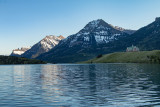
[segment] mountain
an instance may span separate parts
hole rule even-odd
[[[11,54],[10,56],[20,56],[32,47],[22,47],[21,49],[17,48],[19,49],[14,49]]]
[[[21,57],[32,58],[34,58],[38,56],[43,53],[47,52],[56,46],[59,42],[60,41],[63,39],[64,39],[64,37],[60,35],[61,36],[57,36],[49,35],[51,36],[47,36],[44,38],[39,42],[34,45],[28,50],[23,54],[22,53]]]
[[[114,26],[110,24],[110,25],[116,29],[126,33],[130,35],[136,32],[136,30],[126,29],[123,28],[118,26]]]
[[[133,45],[132,44],[137,46],[141,49],[140,50],[148,51],[146,50],[160,50],[160,19],[158,16],[155,20],[155,21],[148,25],[144,27],[143,27],[135,32],[135,33],[126,38],[125,42],[124,40],[123,43],[124,44],[125,44],[129,46]]]
[[[48,52],[43,54],[36,58],[42,60],[54,63],[69,63],[87,60],[94,57],[99,54],[107,53],[119,50],[121,50],[122,49],[117,49],[117,46],[112,44],[115,41],[119,41],[120,38],[124,38],[130,35],[121,30],[117,29],[104,21],[105,20],[100,19],[89,22],[82,30],[81,30],[77,33],[73,35],[68,36],[67,38],[63,40],[54,48]]]
[[[138,30],[134,33],[130,35],[123,38],[119,38],[119,40],[117,41],[112,42],[110,46],[114,46],[118,47],[114,49],[112,47],[112,51],[116,52],[120,51],[117,49],[121,49],[121,51],[124,51],[126,48],[127,47],[134,45],[138,47],[139,47],[140,51],[145,51],[160,50],[160,17],[157,17],[154,21],[146,26],[143,27]]]

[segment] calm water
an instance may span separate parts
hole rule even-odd
[[[144,64],[95,64],[90,65],[0,65],[0,107],[6,106],[13,107],[18,106],[22,106],[49,107],[47,106],[56,107],[117,107],[148,107],[153,106],[158,107],[160,104],[160,65]]]

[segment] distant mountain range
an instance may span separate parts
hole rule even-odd
[[[83,61],[88,60],[95,57],[100,54],[105,54],[114,52],[118,52],[125,51],[127,47],[133,45],[137,46],[142,50],[151,50],[160,49],[160,18],[156,18],[156,20],[152,23],[136,31],[134,30],[130,30],[126,29],[106,23],[104,20],[100,19],[89,22],[84,28],[77,33],[69,36],[66,38],[62,37],[49,36],[45,38],[33,46],[23,54],[22,53],[21,57],[31,58],[34,58],[53,63],[71,63]]]
[[[41,54],[47,52],[56,46],[59,42],[60,41],[65,38],[61,35],[59,36],[50,35],[48,36],[47,36],[37,43],[30,48],[26,49],[25,47],[25,49],[23,48],[16,50],[18,49],[13,50],[12,54],[10,55],[12,56],[16,56],[28,58],[35,58]]]
[[[10,56],[20,56],[32,47],[21,47],[23,48],[18,49],[20,48],[16,49],[14,49],[11,54]]]
[[[65,38],[62,36],[57,36],[49,35],[51,36],[47,36],[39,42],[32,46],[31,49],[27,50],[24,54],[21,55],[21,57],[31,58],[35,58],[42,54],[43,53],[50,51],[50,50],[56,46],[59,42],[60,41]]]
[[[125,29],[120,29],[113,26],[107,23],[103,20],[102,19],[98,19],[90,22],[81,30],[77,33],[73,35],[69,36],[65,39],[60,42],[57,46],[50,51],[41,55],[38,57],[36,58],[43,60],[51,62],[60,63],[76,62],[86,60],[95,57],[96,55],[110,52],[115,51],[119,51],[121,50],[116,50],[114,49],[115,47],[110,46],[110,43],[116,41],[117,41],[121,38],[124,38],[130,35],[131,33],[127,34],[129,33],[125,32]],[[133,32],[132,29],[131,32]]]
[[[126,33],[131,35],[132,34],[136,32],[136,30],[125,29],[121,27],[117,26],[114,26],[110,24],[112,27],[118,30]]]

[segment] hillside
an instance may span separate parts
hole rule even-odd
[[[45,64],[45,62],[39,60],[31,59],[23,58],[12,56],[0,56],[0,62],[1,66],[3,64]]]
[[[81,63],[160,63],[160,50],[156,50],[152,51],[148,51],[134,52],[119,52],[103,55],[101,56],[103,57],[95,58]]]

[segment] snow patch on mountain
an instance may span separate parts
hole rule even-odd
[[[100,21],[99,19],[97,20],[95,20],[89,23],[89,26],[92,27],[97,27]]]
[[[87,37],[84,37],[84,41],[90,41],[90,39],[87,35]]]
[[[45,51],[46,49],[46,52],[53,48],[54,47],[58,44],[60,40],[63,40],[61,38],[56,36],[50,35],[51,36],[47,36],[39,42],[39,46],[40,44]]]
[[[16,49],[14,49],[11,54],[11,56],[20,56],[21,55],[31,48],[32,47],[21,47],[23,48],[18,49],[20,48]]]
[[[95,31],[96,35],[108,35],[108,31],[107,31],[101,30],[103,31],[96,32]]]
[[[13,53],[17,55],[20,55],[24,53],[26,51],[17,50],[16,52],[14,49]]]
[[[101,43],[105,42],[108,43],[110,41],[107,41],[106,36],[101,36],[97,35],[96,34],[95,39],[97,43]]]
[[[79,43],[84,43],[82,44],[88,45],[89,43],[93,43],[94,38],[97,44],[102,44],[107,43],[111,41],[118,40],[119,37],[124,35],[124,32],[123,32],[119,30],[118,30],[101,19],[97,19],[99,20],[95,20],[90,22],[81,30],[76,34],[74,35],[69,36],[69,37],[62,41],[68,43],[69,45],[69,47],[71,47]]]

